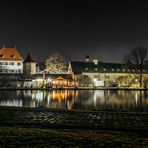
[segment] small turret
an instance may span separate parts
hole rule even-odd
[[[34,61],[30,54],[28,51],[28,54],[26,58],[23,62],[23,72],[24,76],[29,76],[33,74],[36,74],[36,64],[35,59]]]

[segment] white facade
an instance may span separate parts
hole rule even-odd
[[[23,73],[23,62],[21,61],[0,61],[0,73],[9,73],[14,74],[12,73],[17,74]]]
[[[5,73],[12,74],[19,74],[23,73],[23,59],[21,55],[16,48],[2,48],[0,51],[0,73],[2,73],[7,74]]]

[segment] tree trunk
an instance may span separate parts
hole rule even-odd
[[[142,86],[142,78],[143,76],[141,72],[140,74],[139,82],[140,84],[140,89]]]

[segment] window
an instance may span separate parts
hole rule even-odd
[[[122,69],[123,72],[125,72],[125,69]]]
[[[15,70],[11,70],[9,71],[13,73],[14,71]]]
[[[111,70],[114,71],[114,69]]]
[[[5,65],[8,65],[8,62],[5,62]]]
[[[89,68],[85,68],[86,72],[88,69]]]
[[[98,75],[94,75],[94,78],[98,78],[99,76]]]
[[[15,56],[13,55],[9,56],[12,58],[15,58]]]
[[[105,67],[103,70],[106,71]]]
[[[105,76],[106,79],[109,79],[111,77],[109,76]]]
[[[14,62],[9,62],[9,65],[14,65]]]
[[[95,68],[95,71],[98,71],[98,68]]]
[[[17,65],[20,66],[21,64],[21,62],[17,62]]]
[[[120,69],[117,69],[117,71],[120,71]]]

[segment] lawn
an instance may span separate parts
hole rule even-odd
[[[90,130],[60,129],[47,129],[31,128],[11,127],[0,127],[0,147],[52,147],[74,147],[78,148],[80,147],[84,148],[89,147],[109,147],[114,148],[118,147],[123,148],[130,147],[137,148],[141,147],[145,148],[148,147],[148,137],[144,136],[142,137],[137,134],[133,133],[117,131],[102,131],[94,130],[96,131]]]

